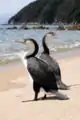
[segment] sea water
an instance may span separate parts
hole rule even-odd
[[[54,51],[55,53],[57,52],[61,52],[70,50],[78,47],[79,49],[80,45],[80,31],[76,30],[59,30],[55,29],[58,27],[50,25],[47,27],[51,28],[47,30],[46,28],[45,30],[39,29],[26,29],[28,30],[20,29],[6,29],[9,27],[13,27],[13,25],[0,25],[0,61],[11,60],[18,59],[18,58],[15,54],[17,53],[15,52],[20,52],[20,51],[25,49],[28,50],[27,46],[25,46],[19,43],[16,43],[15,40],[20,40],[28,38],[33,38],[37,41],[40,46],[41,49],[41,45],[42,39],[44,35],[45,34],[50,31],[52,31],[56,33],[56,35],[53,39],[49,40],[48,41],[48,45],[51,51]],[[34,48],[30,47],[30,50]],[[21,26],[17,25],[18,28]],[[54,50],[55,48],[55,51]]]

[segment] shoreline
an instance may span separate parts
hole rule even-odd
[[[53,56],[51,57],[57,60],[65,59],[70,58],[72,58],[80,56],[80,48],[76,48],[68,51],[58,52],[57,53],[52,51],[51,50],[51,54],[49,55]],[[22,66],[23,65],[20,59],[15,59],[13,60],[12,60],[7,63],[5,62],[4,64],[0,64],[0,70],[3,70],[9,68],[18,66]]]

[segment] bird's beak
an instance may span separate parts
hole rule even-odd
[[[55,36],[56,36],[56,33],[52,32],[52,35]]]
[[[51,33],[54,38],[57,38],[57,34],[53,32]]]
[[[56,33],[54,32],[51,32],[47,33],[53,35],[51,36],[56,36]]]
[[[17,40],[14,42],[19,43],[25,44],[24,40]]]
[[[14,42],[19,43],[20,43],[25,45],[29,43],[30,43],[30,39],[24,39],[22,40],[17,40]]]

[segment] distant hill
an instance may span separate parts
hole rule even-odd
[[[51,23],[55,21],[69,22],[74,22],[72,21],[80,22],[80,0],[37,0],[33,2],[26,6],[22,9],[15,15],[10,18],[8,22],[9,23],[15,23],[13,24],[17,23],[32,22],[48,23]]]

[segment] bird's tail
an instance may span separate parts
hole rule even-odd
[[[55,75],[57,83],[58,88],[61,90],[69,90],[71,88],[69,86],[62,82],[61,77],[61,75]]]
[[[71,87],[67,85],[60,80],[58,81],[57,82],[58,88],[61,90],[69,90],[70,88]]]

